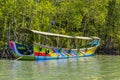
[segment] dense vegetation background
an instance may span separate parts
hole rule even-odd
[[[45,31],[55,33],[71,35],[80,36],[89,36],[87,37],[93,36],[97,36],[101,38],[101,45],[100,50],[107,51],[113,51],[120,50],[120,0],[0,0],[0,46],[3,46],[5,42],[9,39],[11,40],[15,40],[16,34],[17,33],[16,29],[22,28],[35,29],[33,30]],[[10,35],[10,37],[7,36]]]

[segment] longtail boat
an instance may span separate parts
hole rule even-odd
[[[93,56],[96,50],[100,43],[100,38],[98,37],[85,37],[75,36],[71,36],[59,34],[50,33],[46,32],[39,31],[26,29],[19,29],[18,32],[22,33],[29,34],[33,35],[33,38],[32,36],[31,40],[34,41],[28,44],[22,43],[24,42],[9,41],[9,46],[12,51],[12,56],[13,54],[16,59],[29,60],[43,60],[58,59],[69,58],[73,58],[84,57]],[[59,39],[63,40],[61,39],[65,38],[67,41],[67,39],[71,40],[75,40],[71,42],[77,41],[76,42],[78,46],[79,44],[80,46],[75,47],[77,48],[69,47],[65,47],[55,46],[57,47],[50,46],[43,44],[36,43],[36,40],[34,43],[35,38],[36,36],[34,36],[35,34],[37,35],[37,34],[41,36],[45,36],[44,38],[46,38],[46,36],[52,37],[52,38],[55,37],[59,38],[56,40],[59,41],[59,44],[63,44]],[[86,45],[80,45],[81,44],[83,43],[79,41],[80,40],[85,41],[84,44]],[[40,41],[44,41],[42,38]],[[24,36],[27,37],[28,37],[28,35]],[[89,41],[89,43],[86,42]],[[74,45],[69,45],[72,46]]]

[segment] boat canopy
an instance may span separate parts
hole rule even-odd
[[[42,35],[46,36],[50,36],[59,37],[68,38],[73,39],[71,38],[76,39],[83,39],[88,40],[97,39],[101,39],[98,37],[85,37],[75,36],[71,36],[59,34],[52,33],[40,31],[35,30],[25,29],[19,28],[21,29],[16,30],[19,32],[30,33]]]

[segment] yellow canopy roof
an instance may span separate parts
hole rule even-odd
[[[71,36],[59,34],[52,33],[39,31],[35,30],[23,29],[19,29],[16,31],[27,33],[31,33],[38,34],[46,36],[51,36],[58,37],[69,38],[73,39],[71,38],[76,39],[81,39],[90,40],[94,38],[95,39],[100,39],[97,37],[91,37],[93,38],[89,37],[85,37],[75,36]]]

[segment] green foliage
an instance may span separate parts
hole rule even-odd
[[[120,40],[120,36],[119,38],[120,32],[119,26],[120,24],[120,1],[118,0],[0,0],[0,36],[0,40],[6,41],[8,35],[6,35],[10,29],[10,40],[14,40],[15,35],[16,33],[16,29],[22,28],[26,28],[38,30],[43,31],[56,33],[63,34],[81,36],[97,36],[101,38],[101,40],[102,44],[108,44],[105,46],[110,46],[120,47],[118,44]],[[36,37],[36,38],[38,42],[41,38],[39,37]],[[63,39],[63,44],[66,40]],[[107,40],[111,39],[108,42]],[[110,43],[114,43],[115,44],[110,44]],[[55,41],[55,39],[52,40]]]

